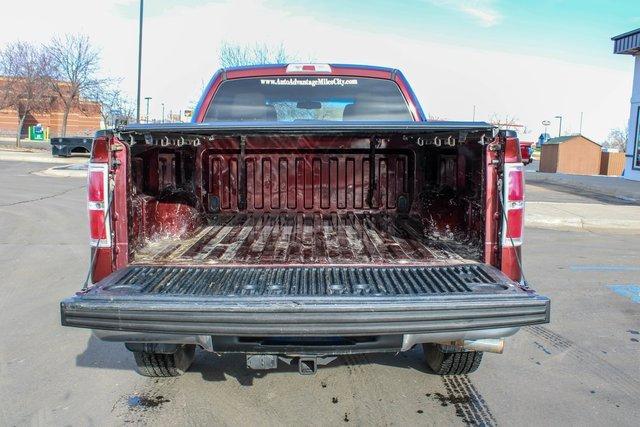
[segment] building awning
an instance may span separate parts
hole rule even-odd
[[[619,54],[640,55],[640,28],[614,37],[612,39],[614,42],[614,53]]]

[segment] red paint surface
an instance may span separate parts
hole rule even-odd
[[[514,246],[503,246],[501,253],[501,264],[500,268],[503,273],[513,280],[517,282],[521,280],[522,276],[519,262],[517,261],[521,260],[521,246],[512,247]]]
[[[519,142],[522,161],[525,165],[531,163],[532,161],[531,155],[529,149],[535,143],[531,142],[525,142],[521,141]]]
[[[395,209],[399,197],[409,198],[409,180],[413,180],[408,171],[412,152],[399,150],[380,150],[375,157],[375,184],[372,207],[367,202],[370,186],[370,162],[368,150],[354,150],[348,153],[328,150],[290,151],[281,150],[277,153],[255,151],[245,156],[247,211],[285,210],[302,211],[336,211],[370,209]],[[204,155],[204,176],[207,180],[207,193],[209,197],[218,197],[222,211],[238,211],[240,161],[238,154],[225,154],[217,150],[208,150]]]
[[[91,156],[90,161],[96,163],[108,163],[110,159],[109,152],[109,139],[106,137],[99,137],[93,140]]]
[[[95,256],[93,269],[91,279],[92,283],[96,283],[112,273],[112,248],[91,248],[92,254],[95,250]]]
[[[114,256],[113,271],[126,266],[129,260],[128,208],[129,180],[129,149],[128,145],[121,142],[114,138],[112,142],[112,175],[114,182],[112,209],[112,224],[114,248]]]
[[[497,251],[499,246],[498,231],[498,197],[501,197],[497,188],[497,171],[495,163],[498,159],[498,152],[493,149],[499,146],[500,142],[497,137],[492,143],[486,146],[484,160],[485,169],[484,188],[485,192],[484,205],[484,232],[485,236],[484,255],[484,262],[497,267],[498,265],[498,255]]]
[[[505,142],[504,153],[504,163],[521,163],[522,159],[520,147],[518,138],[511,137],[507,137]]]
[[[153,197],[149,196],[138,196],[133,199],[131,203],[133,214],[131,215],[132,221],[132,235],[135,240],[134,245],[143,243],[148,239],[152,239],[162,236],[183,236],[187,233],[191,232],[201,225],[201,218],[197,209],[184,203],[159,201]]]
[[[420,121],[425,119],[420,114],[420,108],[417,100],[406,80],[400,72],[393,73],[387,70],[381,70],[372,68],[353,66],[332,66],[330,73],[317,72],[309,73],[309,71],[291,72],[286,71],[287,65],[281,65],[270,67],[251,68],[236,70],[230,70],[216,74],[210,83],[200,105],[200,109],[196,112],[195,123],[203,123],[207,111],[215,93],[220,85],[224,80],[241,78],[291,76],[309,75],[313,76],[320,75],[330,75],[351,77],[377,78],[382,79],[393,80],[399,87],[407,103],[412,116],[415,121]]]

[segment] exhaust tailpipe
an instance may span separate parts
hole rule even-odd
[[[463,348],[470,350],[495,353],[502,354],[504,349],[504,339],[482,339],[478,340],[464,340],[457,343],[456,344]]]

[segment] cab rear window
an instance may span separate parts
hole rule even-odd
[[[229,121],[255,121],[278,122],[305,121],[412,121],[407,103],[396,83],[390,80],[355,77],[325,76],[279,76],[236,79],[223,82],[216,92],[205,116],[205,122]]]

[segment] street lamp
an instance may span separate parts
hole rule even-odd
[[[562,121],[563,117],[559,115],[557,116],[556,116],[553,118],[559,119],[559,126],[558,137],[562,136],[561,135],[562,125]]]
[[[542,123],[544,127],[544,132],[546,138],[547,131],[547,127],[551,124],[550,121],[546,120],[542,121]]]
[[[145,97],[146,103],[146,123],[149,123],[149,103],[152,98],[153,97]]]
[[[547,127],[552,123],[548,120],[544,120],[543,119],[542,124],[544,127],[544,132],[540,139],[540,145],[542,145],[548,138],[548,132]]]
[[[141,70],[142,48],[142,42],[143,20],[143,7],[144,1],[140,0],[139,23],[139,30],[138,51],[137,90],[136,109],[136,113],[137,123],[140,123],[140,107],[141,85]]]
[[[161,103],[162,109],[162,123],[166,122],[165,121],[165,104],[163,103]]]

